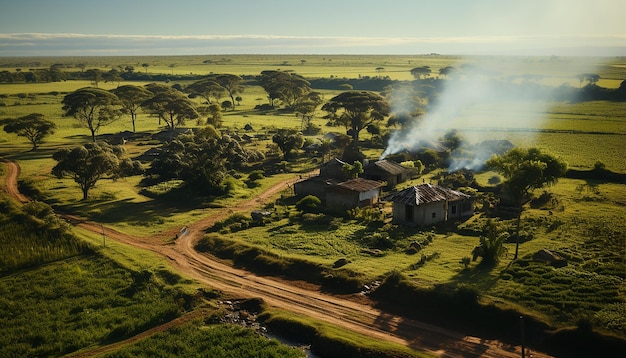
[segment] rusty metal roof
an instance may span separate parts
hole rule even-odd
[[[446,200],[451,201],[456,201],[469,198],[469,195],[454,190],[431,184],[421,184],[419,185],[410,187],[396,193],[394,193],[386,197],[385,200],[403,204],[417,206],[429,203],[444,201]]]
[[[370,168],[375,168],[383,171],[384,172],[394,175],[397,175],[402,173],[406,171],[406,169],[399,164],[395,162],[387,160],[379,160],[369,165]]]
[[[362,192],[366,192],[372,190],[377,189],[383,186],[383,183],[376,181],[360,178],[356,178],[338,184],[332,189],[343,189],[351,191]]]

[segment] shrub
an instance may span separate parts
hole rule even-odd
[[[322,203],[320,199],[313,195],[307,195],[296,203],[296,209],[304,213],[316,213],[320,211]]]

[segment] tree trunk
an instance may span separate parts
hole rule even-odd
[[[94,129],[90,129],[91,133],[92,141],[95,142],[96,142],[95,130]]]
[[[89,188],[87,187],[84,187],[82,188],[83,196],[82,200],[84,201],[87,200],[88,196],[88,194]]]

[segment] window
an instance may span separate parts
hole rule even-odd
[[[455,214],[457,213],[457,209],[456,205],[452,205],[451,208],[451,214]]]
[[[432,216],[433,219],[436,218],[436,212],[434,212],[433,211]]]

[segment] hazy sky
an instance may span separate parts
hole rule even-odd
[[[435,52],[445,54],[541,54],[626,55],[626,0],[295,0],[148,0],[0,0],[0,56],[45,55],[147,55],[269,53],[320,54],[418,54]]]

